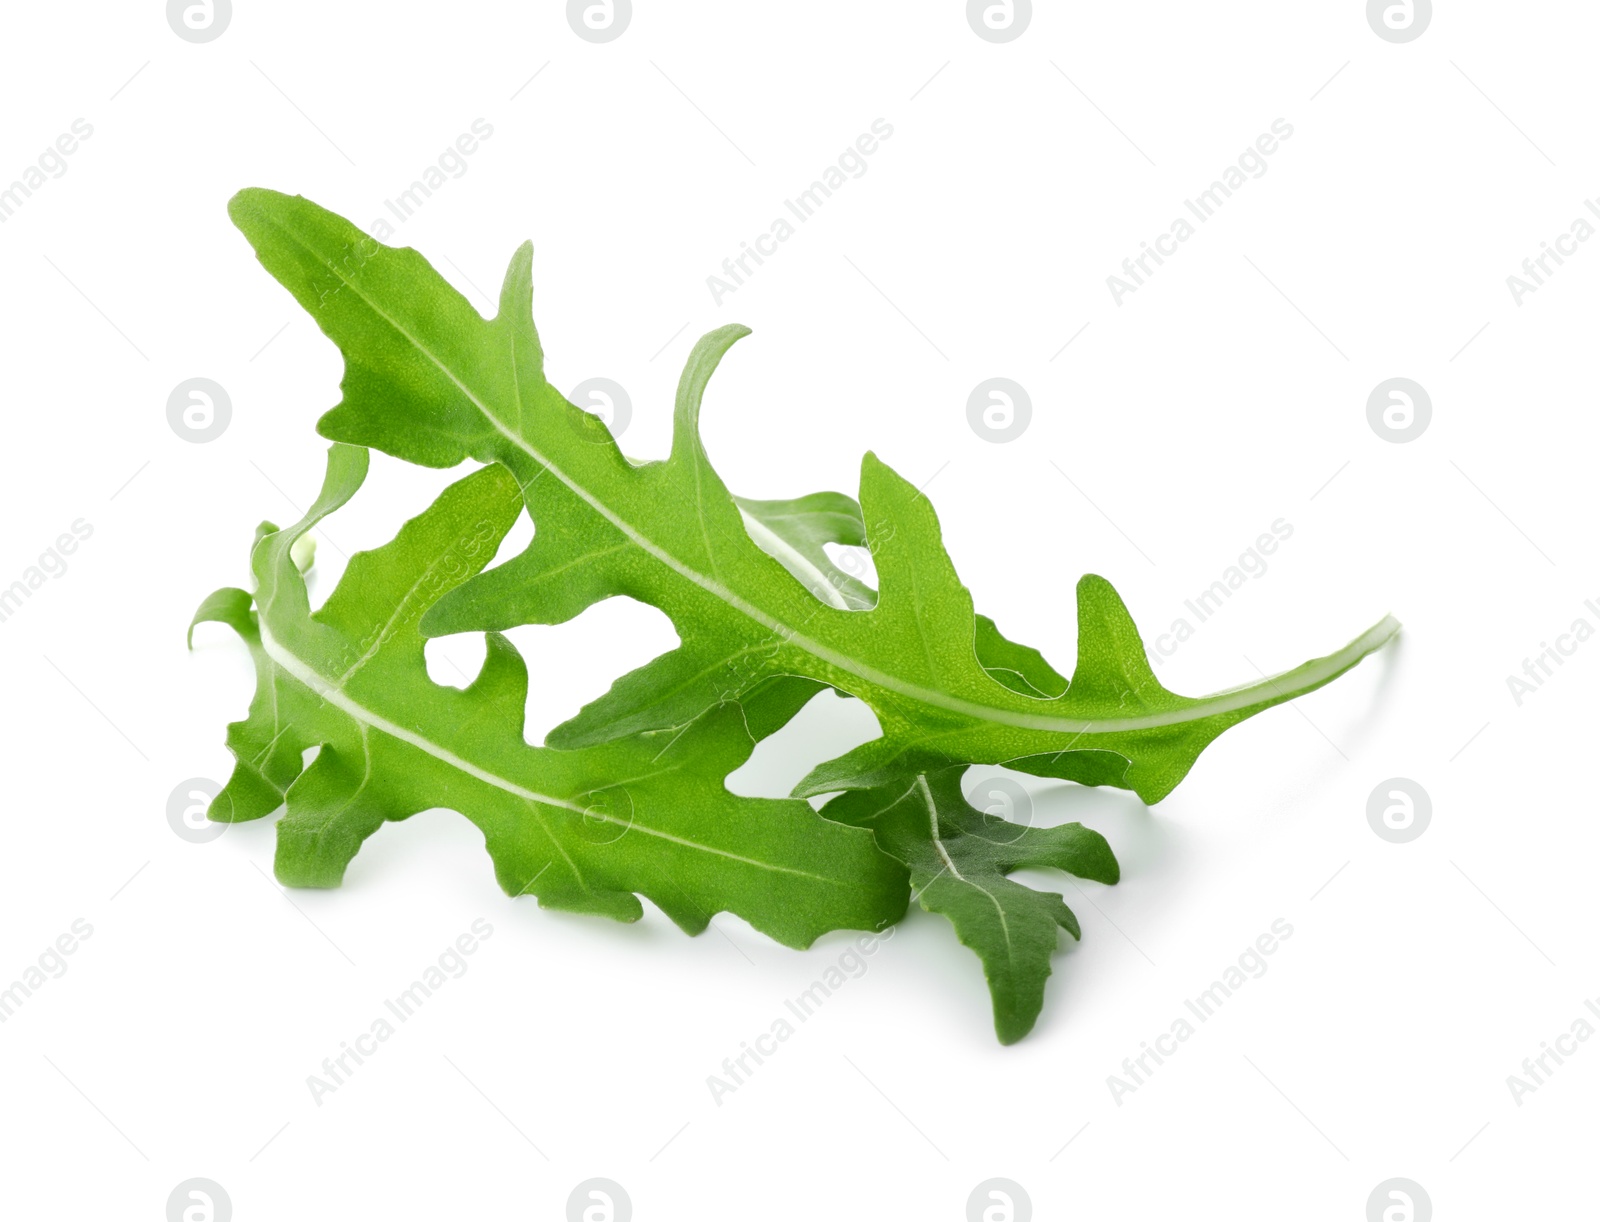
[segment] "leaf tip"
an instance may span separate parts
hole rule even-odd
[[[924,493],[874,452],[868,449],[862,456],[860,471],[861,500],[864,516],[873,504],[882,509],[885,503],[884,498],[891,495],[901,498],[902,503],[931,505]]]
[[[531,316],[533,243],[529,240],[519,245],[510,259],[502,284],[499,303],[499,318],[515,321]]]
[[[1077,579],[1078,607],[1096,601],[1113,601],[1119,606],[1126,608],[1118,589],[1098,573],[1086,573]]]
[[[228,201],[227,208],[230,219],[236,227],[248,235],[252,226],[265,219],[271,209],[282,202],[296,198],[268,188],[248,187],[237,191]]]
[[[199,624],[207,622],[225,623],[248,640],[251,630],[249,615],[253,602],[252,596],[244,590],[231,587],[224,587],[207,596],[196,611],[187,630],[187,646],[192,651],[194,630]]]
[[[1036,1015],[1012,1014],[1004,1014],[997,1010],[994,1015],[994,1028],[998,1042],[1004,1046],[1011,1046],[1019,1042],[1032,1032],[1036,1022]]]

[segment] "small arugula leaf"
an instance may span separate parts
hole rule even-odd
[[[532,319],[531,247],[523,245],[510,261],[496,318],[487,321],[415,251],[386,248],[343,219],[300,197],[249,189],[234,198],[229,211],[265,266],[311,314],[344,355],[343,399],[318,424],[324,435],[436,467],[470,458],[506,464],[521,487],[537,531],[526,552],[440,597],[421,622],[428,636],[563,621],[606,598],[624,595],[661,608],[679,633],[680,646],[631,673],[547,737],[551,746],[577,749],[644,732],[675,729],[781,675],[827,685],[862,699],[878,717],[883,738],[822,767],[797,792],[879,785],[896,776],[962,763],[1003,763],[1042,775],[1128,787],[1149,803],[1167,796],[1215,736],[1244,718],[1327,684],[1391,638],[1399,624],[1387,617],[1342,650],[1294,670],[1202,699],[1177,696],[1155,683],[1122,602],[1100,577],[1079,583],[1079,670],[1064,691],[1048,690],[1050,678],[1013,650],[998,677],[977,658],[980,622],[943,546],[938,521],[926,496],[869,453],[862,463],[860,494],[865,537],[879,580],[878,600],[867,610],[826,602],[751,538],[748,515],[713,470],[700,439],[698,415],[711,372],[747,328],[727,325],[698,341],[678,387],[671,454],[664,462],[629,464],[602,421],[566,402],[545,377],[543,352]],[[816,568],[814,539],[797,548]]]
[[[237,767],[209,813],[221,822],[260,818],[282,805],[275,871],[290,886],[335,886],[365,839],[384,823],[438,806],[458,810],[481,829],[499,881],[508,894],[534,894],[544,906],[636,920],[644,894],[691,934],[702,931],[715,911],[732,911],[781,943],[802,947],[833,928],[877,929],[900,918],[906,903],[905,872],[875,847],[870,834],[825,820],[802,801],[741,798],[728,792],[723,779],[750,756],[752,730],[734,705],[711,710],[673,733],[639,735],[574,753],[531,747],[523,739],[528,667],[508,639],[491,632],[481,673],[462,691],[429,679],[418,622],[439,597],[471,578],[488,562],[523,507],[519,484],[503,467],[489,466],[452,485],[384,547],[352,557],[345,575],[321,609],[313,613],[296,557],[299,539],[356,493],[367,472],[367,450],[338,443],[331,448],[323,491],[304,519],[284,531],[263,523],[252,553],[255,594],[228,588],[206,598],[193,622],[226,622],[245,640],[255,661],[258,687],[247,719],[228,728]],[[774,689],[770,717],[782,716],[801,691]]]
[[[894,787],[845,793],[823,807],[826,816],[854,826],[871,827],[882,849],[909,865],[913,894],[925,910],[947,916],[963,944],[978,953],[990,989],[996,1034],[1003,1044],[1012,1044],[1030,1032],[1039,1014],[1060,928],[1076,939],[1082,935],[1076,918],[1058,894],[1034,890],[1006,877],[1015,869],[1044,866],[1110,885],[1118,882],[1119,868],[1103,835],[1075,823],[1049,828],[1026,827],[983,814],[966,802],[960,784],[962,769],[953,768],[905,779]]]

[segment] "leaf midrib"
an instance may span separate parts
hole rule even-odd
[[[987,888],[961,874],[945,845],[939,829],[937,807],[924,774],[918,774],[916,784],[927,810],[932,843],[954,879],[982,893],[992,904],[1000,921],[1008,961],[1014,961],[1015,952],[1004,907],[996,896]]]
[[[706,574],[701,573],[652,540],[510,428],[430,347],[381,307],[336,265],[323,261],[326,267],[378,316],[445,375],[469,399],[502,437],[533,459],[642,550],[678,574],[775,635],[838,670],[913,701],[984,721],[1016,728],[1081,735],[1153,729],[1195,721],[1262,703],[1259,693],[1271,688],[1273,699],[1284,696],[1276,681],[1296,672],[1286,672],[1176,710],[1129,718],[1094,720],[1028,714],[978,702],[909,683],[829,647],[778,620]],[[1335,655],[1297,669],[1307,672],[1303,691],[1320,685],[1388,639],[1399,627],[1390,615]],[[321,255],[286,228],[282,231],[315,259]],[[512,338],[513,379],[517,383],[519,416],[521,408],[520,380]],[[1375,638],[1369,648],[1356,649],[1369,638]]]
[[[539,793],[468,761],[447,748],[382,716],[356,701],[337,683],[277,641],[264,621],[258,625],[262,648],[273,662],[328,703],[333,705],[359,723],[401,741],[485,784],[533,803],[563,809],[587,818],[595,818],[697,851],[728,859],[763,870],[805,878],[832,886],[842,885],[837,879],[727,851],[645,826],[636,821],[626,822],[604,812],[593,810],[553,796]],[[546,834],[565,857],[558,838],[546,829]]]

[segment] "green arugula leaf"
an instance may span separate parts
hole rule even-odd
[[[913,777],[892,787],[844,793],[824,806],[823,813],[843,823],[872,829],[883,849],[909,865],[913,894],[925,910],[947,916],[962,943],[978,953],[990,989],[996,1034],[1004,1045],[1014,1043],[1032,1030],[1040,1011],[1060,928],[1079,939],[1079,922],[1058,894],[1031,889],[1006,877],[1013,870],[1028,867],[1050,867],[1107,884],[1118,882],[1119,868],[1104,837],[1076,822],[1049,828],[1025,827],[981,813],[962,796],[960,767]]]
[[[508,639],[491,632],[482,672],[464,691],[435,684],[427,675],[418,622],[438,598],[461,586],[488,563],[523,506],[517,481],[502,466],[489,466],[454,484],[385,546],[353,557],[344,577],[320,610],[311,613],[305,582],[294,561],[299,539],[356,493],[367,472],[367,450],[337,443],[330,451],[325,487],[303,520],[284,531],[263,523],[251,553],[255,593],[226,588],[205,599],[194,620],[226,622],[248,643],[257,669],[257,692],[246,720],[228,727],[235,772],[211,806],[212,819],[253,820],[287,805],[278,829],[276,872],[290,886],[335,886],[364,840],[385,822],[438,806],[458,810],[482,830],[500,885],[511,895],[532,894],[545,906],[636,921],[644,894],[687,932],[701,932],[716,911],[732,911],[778,941],[800,948],[836,928],[878,929],[899,919],[907,902],[905,870],[875,848],[870,834],[824,819],[802,801],[741,798],[728,792],[723,778],[747,759],[754,741],[739,708],[714,708],[674,732],[639,734],[575,752],[530,747],[523,738],[528,669]],[[759,733],[789,709],[776,701]],[[791,688],[788,703],[811,693]]]
[[[1282,674],[1198,700],[1169,692],[1156,681],[1127,610],[1107,582],[1091,575],[1078,584],[1079,659],[1070,686],[1054,696],[1019,690],[989,673],[977,658],[978,619],[942,545],[937,520],[926,497],[869,453],[862,462],[861,508],[880,590],[870,611],[826,604],[751,538],[744,511],[709,464],[697,430],[701,400],[712,370],[747,328],[724,326],[696,344],[678,389],[672,452],[667,461],[630,465],[601,421],[566,402],[543,375],[543,354],[531,317],[531,246],[512,257],[496,318],[486,321],[415,250],[389,248],[305,199],[252,188],[235,196],[229,211],[265,266],[300,301],[344,354],[343,400],[319,422],[323,435],[431,466],[452,466],[468,458],[504,463],[516,477],[537,527],[523,554],[443,596],[427,613],[422,630],[431,635],[565,621],[606,597],[629,596],[662,609],[683,643],[627,676],[548,737],[552,746],[574,748],[681,725],[781,674],[829,685],[864,700],[877,715],[884,737],[818,768],[795,792],[809,794],[892,784],[898,777],[964,762],[1003,763],[1035,774],[1130,788],[1149,803],[1169,794],[1213,738],[1238,721],[1328,683],[1393,637],[1399,624],[1388,616],[1343,649]]]

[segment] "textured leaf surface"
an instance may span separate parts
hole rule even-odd
[[[206,599],[194,622],[227,622],[251,647],[259,685],[247,719],[228,727],[236,770],[212,805],[212,818],[229,821],[259,818],[286,804],[278,829],[277,876],[288,885],[336,886],[361,845],[382,823],[438,806],[459,811],[481,828],[501,886],[511,895],[535,894],[542,905],[632,920],[640,917],[642,893],[687,931],[700,932],[716,911],[732,911],[780,942],[802,947],[831,928],[881,928],[899,918],[906,905],[905,870],[876,849],[869,833],[827,821],[801,801],[740,798],[728,792],[723,779],[749,757],[752,732],[735,706],[713,709],[673,733],[641,734],[572,752],[530,747],[523,737],[528,668],[508,639],[491,632],[482,672],[464,691],[436,684],[427,676],[418,622],[433,603],[484,568],[523,506],[518,484],[503,467],[490,466],[452,485],[388,545],[357,555],[321,610],[311,613],[305,583],[292,557],[297,540],[355,493],[366,474],[367,450],[336,443],[321,494],[302,521],[284,531],[263,524],[252,553],[255,594],[227,588]]]
[[[473,459],[502,462],[516,475],[537,528],[525,553],[443,596],[422,623],[429,635],[564,621],[604,598],[623,595],[657,606],[671,619],[683,644],[627,676],[549,737],[553,746],[578,747],[686,724],[714,705],[737,699],[775,676],[795,676],[858,696],[877,713],[884,737],[817,770],[797,793],[880,785],[906,774],[959,762],[1003,763],[1041,775],[1129,787],[1151,803],[1170,793],[1208,743],[1238,721],[1329,682],[1389,639],[1399,626],[1388,617],[1342,650],[1278,676],[1199,700],[1169,693],[1155,680],[1127,610],[1104,579],[1088,577],[1078,587],[1080,657],[1065,692],[1030,691],[990,674],[975,655],[981,625],[944,549],[931,505],[921,493],[869,453],[863,461],[860,492],[865,532],[880,584],[870,611],[825,601],[752,539],[745,511],[712,469],[699,438],[698,417],[707,379],[745,327],[722,327],[696,345],[679,386],[672,453],[665,462],[630,465],[601,421],[566,402],[543,375],[543,354],[531,317],[531,246],[519,248],[506,275],[498,316],[486,321],[415,250],[385,248],[345,220],[301,198],[253,188],[234,198],[230,213],[269,271],[292,292],[344,354],[343,399],[319,424],[324,435],[436,467]]]
[[[1106,884],[1118,882],[1119,869],[1105,837],[1075,822],[1050,828],[1024,827],[977,811],[965,800],[960,786],[961,768],[917,776],[893,787],[842,794],[822,809],[832,819],[873,830],[882,848],[910,866],[913,893],[924,909],[949,918],[961,942],[976,952],[982,962],[991,995],[996,1033],[1003,1044],[1015,1043],[1031,1030],[1039,1014],[1060,928],[1079,938],[1079,922],[1058,894],[1031,889],[1006,877],[1011,871],[1026,867],[1049,867]]]

